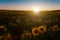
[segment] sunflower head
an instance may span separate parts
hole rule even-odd
[[[0,28],[4,28],[3,24],[2,26],[1,24]]]
[[[46,26],[39,26],[38,29],[39,32],[42,33],[46,32]]]
[[[58,31],[59,29],[58,25],[53,25],[55,26],[51,27],[52,31]]]
[[[25,36],[27,38],[31,38],[31,33],[26,33]]]
[[[1,30],[5,31],[3,32],[7,31],[7,28],[5,28],[5,25],[1,25],[0,27],[0,31]]]
[[[38,28],[33,28],[32,31],[32,35],[34,36],[38,36],[39,34]]]
[[[29,33],[23,33],[21,36],[21,38],[22,40],[29,39],[32,37],[31,33],[27,32]]]

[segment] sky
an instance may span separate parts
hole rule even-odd
[[[34,8],[38,8],[42,10],[60,10],[60,0],[0,0],[0,10],[32,10]]]

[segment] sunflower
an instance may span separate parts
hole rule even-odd
[[[29,39],[33,36],[30,35],[32,34],[28,32],[29,33],[23,33],[21,36],[21,38],[22,40]]]
[[[26,33],[25,36],[27,38],[31,38],[31,33]]]
[[[46,26],[40,26],[39,28],[38,26],[38,30],[41,34],[42,33],[46,32]]]
[[[0,30],[3,30],[4,32],[8,29],[7,28],[6,29],[4,25],[1,25],[0,28]]]
[[[2,26],[1,24],[0,28],[4,28],[3,24]]]
[[[52,31],[58,31],[59,29],[58,25],[53,25],[55,26],[51,27]]]
[[[32,31],[32,35],[34,36],[38,36],[39,34],[38,28],[33,28]]]

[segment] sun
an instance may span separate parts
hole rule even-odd
[[[38,13],[40,10],[40,8],[36,7],[34,7],[33,10],[33,12]]]

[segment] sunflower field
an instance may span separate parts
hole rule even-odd
[[[50,11],[40,12],[39,15],[34,15],[33,12],[29,11],[0,11],[0,40],[60,40],[60,11]]]

